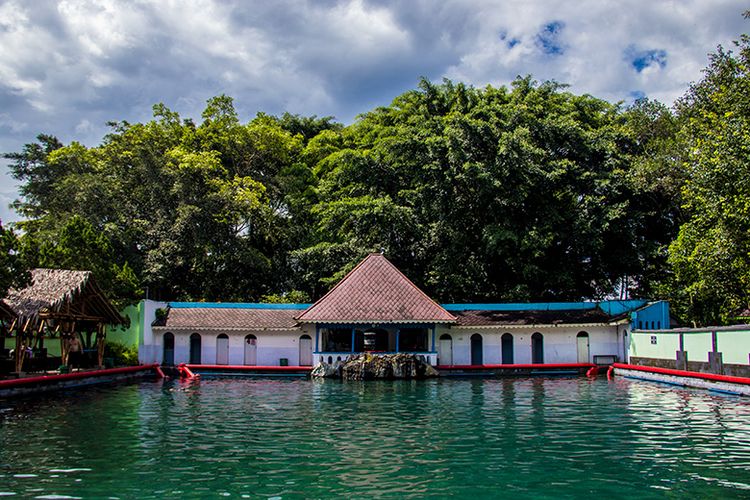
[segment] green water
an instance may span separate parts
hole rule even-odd
[[[52,396],[0,402],[0,495],[43,498],[77,497],[92,498],[360,498],[364,497],[545,498],[750,498],[750,400],[625,380],[541,379],[489,379],[350,383],[297,380],[203,380],[197,383],[163,382],[74,391]]]

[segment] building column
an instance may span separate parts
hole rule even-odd
[[[396,343],[396,351],[397,353],[400,352],[400,330],[398,327],[396,330],[396,339],[395,337]]]
[[[354,353],[355,351],[355,329],[356,328],[352,327],[351,334],[351,352]]]
[[[435,352],[437,351],[436,342],[436,325],[433,324],[432,329],[432,351]]]
[[[319,325],[316,324],[315,327],[315,352],[320,352],[319,345],[319,336],[320,330]]]

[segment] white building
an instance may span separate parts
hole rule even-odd
[[[424,356],[431,364],[440,366],[575,363],[626,361],[631,326],[658,328],[669,323],[669,308],[666,302],[650,303],[640,300],[561,303],[499,304],[438,304],[418,288],[381,254],[371,254],[315,304],[175,303],[146,303],[140,357],[143,363],[272,366],[308,366],[322,361],[334,362],[356,352],[413,352]]]

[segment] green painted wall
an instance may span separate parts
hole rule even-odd
[[[676,352],[679,348],[679,333],[653,332],[632,332],[629,352],[629,356],[676,360]],[[744,331],[717,331],[717,350],[722,353],[722,359],[725,364],[739,364],[748,365],[750,353],[750,330]],[[691,332],[684,333],[684,348],[688,353],[688,361],[708,362],[708,354],[712,349],[711,331]],[[657,337],[657,345],[651,344],[651,336]]]
[[[142,338],[144,301],[140,301],[137,305],[128,306],[119,313],[130,318],[130,326],[126,328],[127,327],[107,325],[106,336],[107,340],[117,342],[128,347],[138,347],[140,338]],[[44,345],[48,351],[48,356],[60,356],[60,340],[57,338],[45,338]],[[6,349],[15,349],[15,338],[6,338],[4,343]]]
[[[119,343],[129,347],[138,347],[139,341],[142,337],[144,301],[140,301],[137,305],[128,306],[120,312],[121,315],[126,316],[130,319],[130,323],[129,327],[115,326],[108,326],[106,333],[107,340]]]
[[[44,338],[44,346],[47,350],[48,356],[58,357],[61,355],[60,346],[60,342],[59,338]],[[15,349],[16,342],[16,338],[5,338],[5,348],[10,350],[11,349]]]
[[[684,333],[684,349],[688,352],[687,357],[688,361],[708,362],[708,352],[712,351],[712,336],[710,332],[704,332],[700,333]]]
[[[631,340],[629,352],[629,356],[634,357],[642,357],[664,359],[676,359],[676,352],[679,348],[679,339],[678,335],[672,334],[657,334],[653,332],[633,332],[631,335]],[[656,337],[656,344],[651,344],[652,336]]]
[[[723,353],[722,357],[724,364],[748,364],[750,351],[750,331],[735,331],[731,332],[717,332],[717,347],[719,351]]]

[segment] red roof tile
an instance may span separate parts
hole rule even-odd
[[[400,272],[396,267],[381,254],[371,254],[361,262],[329,292],[298,317],[301,322],[326,323],[452,323],[457,319],[429,297]]]
[[[197,307],[193,308],[170,308],[165,319],[156,322],[154,326],[159,328],[181,330],[289,330],[298,328],[298,323],[294,317],[299,313],[299,309],[260,309],[228,308],[214,308]]]
[[[587,310],[556,310],[552,311],[544,310],[510,311],[468,310],[456,312],[457,320],[457,326],[508,326],[541,325],[590,324],[598,324],[610,322],[614,319],[598,308]]]

